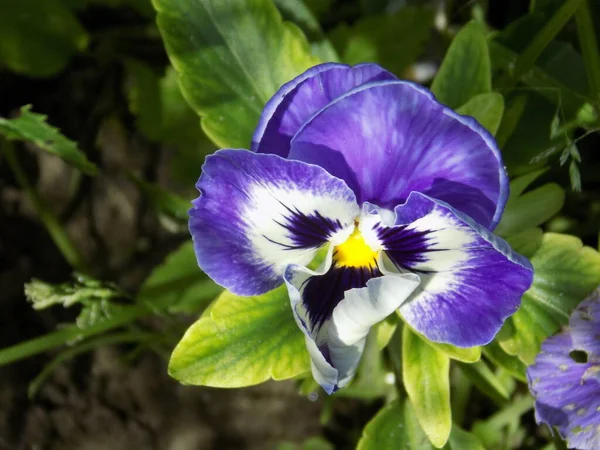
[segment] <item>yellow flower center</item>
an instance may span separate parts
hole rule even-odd
[[[371,247],[366,243],[357,226],[356,225],[354,230],[350,237],[343,243],[335,247],[333,255],[334,261],[338,267],[362,267],[373,268],[377,266],[377,252],[371,249]]]

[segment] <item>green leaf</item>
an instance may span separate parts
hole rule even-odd
[[[460,114],[474,117],[477,121],[491,133],[495,136],[500,126],[504,111],[504,99],[500,93],[485,93],[474,96],[456,111]]]
[[[508,442],[514,443],[510,448],[521,448],[519,441],[515,439],[519,434],[519,424],[522,415],[533,408],[533,398],[529,395],[525,396],[517,396],[508,404],[495,414],[484,421],[477,421],[473,427],[473,432],[481,441],[486,448],[490,449],[507,448],[502,446]]]
[[[559,105],[570,120],[581,108],[586,102],[594,102],[588,90],[584,61],[580,54],[574,49],[572,45],[564,42],[552,41],[546,48],[532,67],[521,75],[520,81],[528,87],[539,96],[544,97],[555,105]],[[527,45],[535,38],[536,34],[548,22],[548,15],[535,12],[524,16],[512,23],[499,33],[495,34],[489,44],[493,69],[511,74],[520,56],[525,50]]]
[[[449,368],[449,358],[443,353],[435,349],[405,326],[403,330],[402,342],[403,370],[403,379],[406,390],[420,424],[431,442],[435,447],[440,448],[446,444],[452,427],[450,403]]]
[[[383,350],[388,344],[397,328],[398,322],[398,316],[392,314],[385,319],[374,326],[373,331],[376,337],[377,346],[379,350]]]
[[[121,296],[122,294],[114,285],[91,279],[80,274],[75,281],[56,285],[50,284],[37,279],[33,279],[29,282],[25,284],[25,294],[27,298],[32,304],[34,309],[39,310],[47,308],[56,305],[60,305],[66,308],[89,301],[96,301],[107,300]]]
[[[542,232],[536,226],[546,221],[560,210],[564,201],[565,194],[563,189],[553,183],[546,184],[537,189],[523,195],[524,191],[548,169],[540,169],[515,178],[510,183],[510,194],[502,220],[496,229],[495,233],[506,238],[515,250],[529,257],[535,253],[541,244]]]
[[[565,66],[582,63],[581,58],[570,46],[565,44],[552,50],[553,57],[548,66],[539,66],[540,62],[528,72],[522,76],[521,81],[534,93],[555,105],[559,105],[564,113],[569,119],[582,109],[586,103],[591,100],[586,94],[581,92],[574,83],[565,80],[563,76],[550,73],[554,67]],[[518,57],[517,53],[495,41],[490,41],[489,45],[494,69],[502,69],[513,66]]]
[[[544,168],[526,174],[514,179],[510,183],[510,194],[509,201],[513,202],[517,200],[520,195],[537,179],[548,170]]]
[[[139,131],[152,140],[161,141],[163,125],[162,122],[163,117],[160,90],[159,76],[155,72],[152,67],[145,63],[134,59],[127,59],[124,63],[126,71],[127,77],[125,85],[125,93],[128,98],[129,108],[130,112],[136,116],[136,125]]]
[[[483,446],[480,440],[474,435],[463,430],[456,426],[453,426],[450,436],[448,444],[445,448],[449,450],[486,450]]]
[[[591,9],[589,0],[585,0],[576,11],[575,16],[580,44],[584,58],[589,86],[597,107],[600,106],[600,54],[597,36],[597,32],[594,28]]]
[[[68,308],[74,305],[80,305],[82,308],[76,320],[77,327],[82,330],[89,329],[119,315],[123,310],[124,306],[110,300],[127,296],[113,284],[99,281],[81,274],[76,274],[75,281],[54,285],[35,279],[25,285],[25,295],[32,304],[34,309],[39,310],[58,305]]]
[[[483,348],[483,352],[487,359],[488,359],[497,366],[503,369],[511,375],[523,383],[527,383],[526,370],[526,366],[516,357],[510,355],[505,352],[496,341],[494,341]]]
[[[541,28],[530,41],[516,60],[511,68],[510,73],[514,83],[518,82],[524,74],[528,72],[534,67],[535,63],[538,58],[559,32],[566,24],[581,4],[583,0],[566,0],[554,14],[546,20]]]
[[[525,229],[537,227],[551,218],[561,210],[565,199],[565,193],[562,187],[555,183],[548,183],[540,187],[508,201],[503,215],[501,221],[495,231],[496,234],[503,237],[510,236]]]
[[[534,281],[532,286],[523,296],[521,309],[506,322],[497,339],[503,349],[510,355],[516,355],[526,364],[533,363],[543,340],[557,331],[562,325],[566,325],[572,310],[600,284],[600,254],[592,248],[583,246],[581,240],[573,236],[550,233],[543,235],[542,245],[531,259],[534,269]]]
[[[334,450],[334,446],[328,441],[321,437],[311,437],[302,444],[297,444],[289,442],[283,442],[278,444],[275,450]]]
[[[430,8],[406,6],[394,14],[385,14],[374,16],[369,16],[359,20],[350,27],[343,25],[334,30],[331,35],[332,40],[344,62],[353,65],[365,62],[376,62],[398,75],[402,76],[404,72],[422,53],[425,45],[430,36],[434,18],[434,10]]]
[[[380,410],[377,414],[366,426],[363,431],[362,436],[357,446],[357,450],[411,450],[416,449],[423,450],[432,448],[426,436],[419,425],[412,407],[408,401],[402,403],[395,401]]]
[[[303,0],[273,0],[275,4],[281,12],[284,19],[289,20],[297,24],[306,35],[311,43],[311,47],[314,54],[324,61],[338,61],[339,57],[335,49],[323,32],[319,23],[313,12]],[[322,0],[322,4],[327,2]]]
[[[434,450],[419,424],[412,406],[408,400],[401,402],[396,400],[380,410],[372,420],[365,426],[356,450]],[[443,448],[447,450],[485,450],[478,438],[454,425],[450,434],[448,442]]]
[[[512,98],[509,102],[505,104],[505,111],[500,126],[495,135],[499,148],[503,149],[517,127],[523,115],[527,102],[528,97],[525,95],[520,95]]]
[[[543,232],[541,228],[530,228],[507,237],[506,240],[514,250],[530,259],[537,251],[542,244],[543,236]]]
[[[212,153],[216,148],[208,139],[202,130],[198,116],[194,110],[185,102],[179,87],[177,74],[172,67],[168,67],[162,78],[147,64],[138,60],[128,59],[125,64],[127,72],[127,80],[125,91],[129,101],[129,110],[137,117],[136,126],[150,140],[163,143],[170,147],[173,153],[170,161],[173,178],[184,186],[192,186],[199,177],[200,169],[206,155]]]
[[[429,340],[424,336],[420,334],[415,330],[411,328],[408,324],[404,324],[405,327],[409,327],[413,333],[419,336],[421,340],[425,342],[433,348],[449,357],[458,361],[469,363],[475,362],[479,360],[481,356],[481,347],[472,347],[464,348],[456,347],[450,344],[437,343]]]
[[[190,327],[173,352],[169,366],[170,375],[183,383],[219,387],[240,387],[254,385],[271,379],[280,380],[294,377],[310,370],[309,356],[306,350],[304,337],[294,320],[290,306],[286,288],[283,286],[262,296],[244,297],[236,296],[228,292],[223,293],[207,314]]]
[[[104,299],[97,301],[89,301],[85,302],[83,307],[76,320],[77,327],[81,329],[90,329],[111,319],[120,315],[123,310],[124,306]]]
[[[432,342],[428,340],[423,337],[424,340],[431,346],[437,350],[445,354],[452,359],[463,362],[468,363],[473,363],[479,361],[481,357],[481,347],[472,347],[464,348],[456,347],[452,345],[448,344],[444,344]]]
[[[138,294],[138,300],[150,306],[165,308],[171,314],[183,312],[194,313],[201,311],[222,292],[222,288],[216,284],[199,269],[192,242],[186,242],[168,256],[163,263],[156,267],[150,275],[144,282]]]
[[[0,134],[3,134],[7,139],[20,140],[30,142],[45,150],[58,156],[84,173],[90,175],[94,175],[97,171],[97,167],[87,159],[84,153],[78,148],[76,143],[70,140],[61,134],[59,130],[46,123],[46,116],[29,111],[32,108],[28,105],[22,107],[20,116],[14,119],[10,119],[0,118]]]
[[[329,442],[323,438],[319,437],[313,437],[306,440],[303,444],[300,450],[334,450],[334,446]]]
[[[170,60],[179,74],[181,86],[184,96],[196,112],[202,116],[202,126],[206,134],[220,147],[248,148],[264,105],[280,86],[318,62],[310,53],[306,39],[295,25],[283,22],[273,3],[268,0],[154,0],[154,5],[158,12],[158,23]]]
[[[374,328],[368,335],[365,347],[356,375],[349,385],[337,392],[337,397],[349,397],[367,399],[382,397],[390,394],[394,389],[393,383],[391,384],[386,383],[385,376],[387,371],[383,359],[383,354],[379,348],[378,335]]]
[[[455,37],[430,88],[438,100],[452,108],[457,108],[464,104],[477,95],[491,92],[491,66],[487,40],[483,30],[481,24],[471,21]]]
[[[86,48],[88,43],[88,35],[74,15],[58,0],[17,0],[19,1],[0,1],[0,64],[6,65],[9,69],[29,76],[44,77],[58,73],[64,68],[73,54]]]
[[[158,212],[181,222],[187,223],[188,215],[188,211],[191,206],[191,201],[184,198],[155,184],[147,182],[131,173],[128,173],[128,178],[136,184],[145,197],[154,208]]]
[[[510,394],[506,390],[501,382],[497,378],[484,361],[480,361],[476,363],[470,364],[459,363],[459,367],[463,372],[479,390],[495,402],[499,404],[503,404],[509,398]]]
[[[571,183],[572,190],[575,192],[581,192],[581,177],[580,173],[579,168],[576,161],[573,159],[569,165],[569,175]]]

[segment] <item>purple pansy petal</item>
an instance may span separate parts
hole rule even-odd
[[[297,161],[289,161],[275,155],[259,154],[244,150],[221,150],[206,159],[197,187],[202,195],[193,202],[189,224],[199,265],[213,280],[238,295],[257,295],[268,291],[283,283],[282,276],[286,266],[291,263],[308,264],[313,258],[318,248],[328,242],[344,241],[352,231],[354,220],[359,211],[354,195],[344,182],[331,176],[322,168]]]
[[[470,347],[489,343],[501,327],[505,319],[517,311],[522,295],[532,283],[533,270],[528,260],[514,252],[507,243],[450,206],[419,193],[412,193],[405,204],[395,209],[396,219],[393,227],[377,225],[377,231],[385,253],[399,272],[411,271],[421,276],[421,284],[399,310],[403,317],[412,327],[432,341],[452,344],[461,347]]]
[[[590,362],[600,363],[600,290],[597,290],[576,308],[572,313],[569,324],[574,347],[587,353],[588,358]]]
[[[397,79],[394,75],[375,64],[362,64],[352,67],[344,64],[326,63],[311,68],[291,81],[283,85],[265,106],[258,125],[253,137],[252,150],[262,153],[272,153],[285,157],[289,154],[290,141],[306,120],[330,102],[355,87],[372,81],[391,80]]]
[[[548,338],[543,344],[534,364],[527,369],[527,373],[531,391],[535,397],[536,420],[551,427],[556,427],[561,435],[567,440],[569,447],[584,450],[596,449],[600,447],[600,367],[597,354],[592,350],[595,345],[592,340],[597,339],[600,324],[598,310],[599,293],[596,292],[576,309],[571,316],[570,328],[558,335]],[[572,351],[588,351],[588,362],[577,362],[572,356]],[[588,338],[583,336],[589,334]],[[588,347],[591,342],[592,347]]]
[[[486,227],[493,229],[499,220],[505,205],[508,193],[508,180],[499,151],[491,135],[472,118],[459,115],[437,102],[429,91],[412,83],[401,81],[382,81],[363,85],[334,100],[311,118],[293,138],[289,158],[320,165],[330,173],[345,180],[354,191],[360,202],[367,201],[389,209],[405,201],[412,191],[422,192],[444,201]]]
[[[371,327],[395,311],[409,296],[419,284],[419,277],[414,274],[379,274],[371,278],[358,272],[341,274],[342,269],[331,265],[331,250],[328,263],[319,271],[313,271],[298,265],[289,265],[284,277],[287,286],[295,319],[306,337],[307,346],[311,359],[313,376],[326,392],[330,394],[339,388],[345,386],[353,377],[363,352],[366,338]],[[326,304],[327,316],[323,317],[321,304]]]

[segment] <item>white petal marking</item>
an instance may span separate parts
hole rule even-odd
[[[354,219],[358,213],[358,206],[339,196],[327,195],[317,195],[304,191],[300,191],[292,187],[288,189],[258,183],[253,185],[248,193],[250,200],[244,214],[248,225],[248,235],[256,252],[256,263],[260,264],[266,261],[272,263],[278,272],[282,272],[287,265],[291,263],[306,265],[311,261],[315,253],[314,249],[291,249],[284,247],[293,243],[290,231],[280,224],[285,224],[290,215],[288,208],[309,215],[319,212],[327,218],[340,221],[344,228],[333,234],[329,239],[334,245],[339,241],[343,242],[352,231]]]

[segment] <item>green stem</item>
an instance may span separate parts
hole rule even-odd
[[[529,13],[533,13],[535,10],[536,4],[536,0],[530,0],[529,7]]]
[[[29,181],[25,173],[18,160],[14,146],[11,142],[4,140],[0,140],[0,149],[4,155],[19,185],[29,198],[38,214],[39,218],[44,224],[54,242],[69,264],[77,271],[85,273],[88,272],[88,268],[80,254],[68,237],[64,229],[56,217],[45,205]]]
[[[404,324],[400,321],[386,348],[395,378],[395,384],[399,399],[402,399],[406,397],[406,392],[403,385],[402,358],[402,331]]]
[[[72,325],[36,338],[26,341],[4,349],[0,349],[0,366],[5,365],[73,342],[83,340],[112,329],[130,325],[138,319],[148,316],[160,314],[171,306],[172,299],[170,295],[163,298],[159,296],[151,301],[145,297],[139,299],[137,304],[120,308],[117,313],[97,324],[84,329]],[[170,289],[176,290],[178,286],[188,286],[192,278],[191,274],[172,282],[167,282],[148,289],[147,291],[150,296],[157,295]],[[194,273],[194,277],[199,276]]]
[[[110,335],[102,336],[96,339],[84,343],[74,348],[66,350],[61,353],[48,364],[44,368],[29,385],[28,394],[30,398],[34,397],[43,383],[62,363],[92,350],[97,347],[102,346],[114,345],[133,342],[144,342],[149,341],[156,337],[154,333],[150,333],[135,331],[128,331],[117,333]]]
[[[587,74],[589,85],[590,83],[591,93],[595,101],[595,105],[597,109],[600,107],[600,55],[597,42],[589,4],[589,0],[584,0],[575,13],[575,17],[577,25],[578,34]]]
[[[453,422],[460,425],[463,425],[466,410],[470,400],[473,385],[469,379],[455,366],[454,366],[451,373],[452,377],[452,385],[453,389],[452,393],[453,397],[451,402],[452,418]]]
[[[515,397],[512,402],[507,405],[500,411],[487,420],[488,424],[496,429],[498,429],[507,425],[530,410],[534,408],[534,401],[532,397],[528,395],[522,395],[524,396]]]
[[[512,88],[518,83],[522,76],[531,70],[534,66],[537,59],[582,4],[583,0],[567,0],[558,10],[534,38],[527,47],[516,60],[513,70],[508,79],[501,80],[498,84],[497,88]]]
[[[143,305],[136,305],[122,308],[118,314],[88,328],[82,329],[74,325],[69,326],[54,332],[15,345],[4,349],[0,350],[0,366],[6,365],[15,361],[26,358],[69,343],[70,342],[79,341],[104,332],[111,329],[126,325],[144,316],[151,315],[154,311]]]

